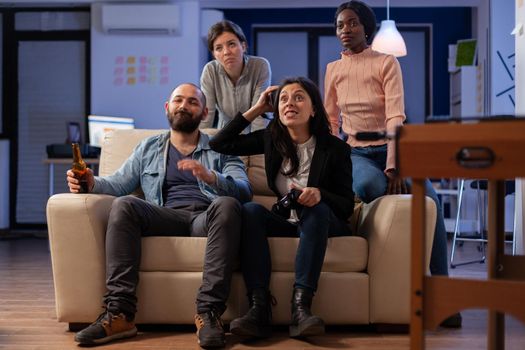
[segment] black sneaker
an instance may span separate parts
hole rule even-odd
[[[96,321],[75,335],[75,341],[83,345],[98,345],[107,343],[114,340],[136,336],[137,330],[133,321],[129,321],[123,313],[116,315],[106,309],[98,318]]]
[[[204,313],[200,313],[195,316],[195,324],[197,328],[197,332],[198,342],[201,347],[206,348],[211,348],[224,347],[226,343],[224,330],[222,322],[219,315],[213,309]]]
[[[450,328],[461,328],[462,326],[462,317],[460,313],[457,313],[453,315],[444,320],[440,325],[441,327]]]

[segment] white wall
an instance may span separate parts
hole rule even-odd
[[[483,102],[483,114],[489,113],[490,109],[490,95],[491,77],[489,72],[491,52],[489,36],[490,28],[490,0],[480,0],[479,6],[473,8],[472,15],[473,38],[476,38],[478,42],[478,65],[480,65],[483,72],[482,76],[483,78],[483,96],[482,94]]]
[[[516,79],[515,83],[516,89],[515,93],[516,99],[516,115],[521,116],[525,116],[525,28],[523,28],[521,32],[515,35],[515,46],[516,54],[515,59],[516,65],[515,69]],[[516,232],[518,240],[517,241],[517,250],[518,254],[523,255],[525,254],[525,242],[524,238],[525,218],[523,211],[525,207],[525,181],[522,180],[516,182],[516,201],[515,205],[517,214],[516,217],[517,223]],[[521,24],[525,27],[525,1],[521,0],[515,0],[516,7],[515,10],[516,25]]]
[[[179,7],[181,27],[177,36],[124,34],[108,34],[101,31],[101,4],[92,4],[91,53],[91,114],[134,117],[136,128],[168,128],[164,110],[164,103],[174,87],[183,82],[198,83],[202,65],[201,52],[202,43],[200,21],[200,8],[198,0],[176,1]],[[135,82],[127,79],[135,77]]]
[[[202,73],[202,69],[207,62],[208,62],[209,52],[207,45],[207,36],[209,28],[214,24],[224,19],[224,12],[216,10],[211,10],[203,9],[201,12],[201,19],[200,40],[202,43],[200,51],[200,56],[201,60],[200,63],[200,70]]]
[[[513,67],[515,63],[514,55],[515,51],[514,37],[510,34],[515,26],[511,19],[515,18],[515,9],[514,4],[511,0],[497,1],[491,1],[490,11],[491,19],[490,35],[491,39],[491,84],[490,95],[491,103],[490,114],[494,115],[501,114],[506,114],[513,115],[515,112],[515,95],[514,84],[515,72]]]
[[[515,46],[514,39],[511,33],[514,27],[514,22],[508,19],[515,17],[514,1],[510,0],[481,0],[473,12],[473,25],[475,29],[473,35],[478,41],[478,64],[482,65],[484,80],[484,115],[491,115],[505,114],[514,115],[515,111],[514,103],[517,95],[514,88],[515,84],[515,71],[514,66],[517,60],[512,56],[515,52]],[[514,204],[515,197],[512,195],[506,198],[505,215],[505,231],[509,232],[513,231],[515,205]]]

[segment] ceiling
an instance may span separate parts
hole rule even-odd
[[[342,0],[240,0],[185,0],[190,2],[194,1],[200,3],[202,8],[232,9],[233,8],[291,8],[320,7],[336,7],[344,1]],[[69,6],[84,5],[96,2],[140,2],[144,3],[159,2],[178,2],[169,0],[163,1],[133,0],[0,0],[0,6],[7,6],[11,7],[18,6]],[[475,7],[482,3],[491,1],[489,0],[390,0],[390,7]],[[377,7],[385,7],[387,0],[365,0],[370,6]]]
[[[201,0],[202,7],[235,8],[282,8],[305,7],[336,7],[341,4],[345,0],[326,0],[322,1],[316,0]],[[463,7],[478,6],[480,2],[488,0],[390,0],[390,7]],[[366,3],[373,7],[386,7],[387,0],[365,0]]]

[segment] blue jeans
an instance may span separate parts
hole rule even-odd
[[[268,210],[260,204],[254,202],[244,203],[242,211],[241,262],[241,268],[248,292],[258,289],[269,289],[271,270],[271,259],[267,236],[280,237],[300,237],[295,259],[295,279],[294,288],[304,288],[316,292],[318,281],[324,260],[328,237],[350,235],[350,229],[344,221],[336,217],[328,205],[322,201],[313,207],[305,207],[298,211],[299,221],[298,225],[290,223],[284,218]]]
[[[353,147],[351,151],[351,157],[353,168],[353,189],[356,194],[363,202],[368,203],[381,196],[385,195],[387,190],[388,180],[383,171],[386,166],[387,148],[386,144],[381,146],[357,147]],[[432,199],[436,205],[437,211],[437,218],[431,255],[430,266],[431,275],[448,275],[447,242],[447,235],[440,203],[436,193],[428,179],[425,183],[426,189],[426,195]],[[411,184],[411,180],[407,180],[408,188]]]

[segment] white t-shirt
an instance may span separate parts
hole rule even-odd
[[[299,161],[299,165],[297,173],[293,176],[286,176],[282,174],[291,168],[290,160],[288,159],[283,160],[281,167],[277,175],[275,182],[276,187],[282,197],[289,192],[292,187],[292,184],[299,188],[303,188],[307,186],[311,163],[316,144],[316,139],[313,134],[305,143],[296,145],[297,149],[297,154]],[[292,210],[289,221],[293,222],[297,222],[298,220],[295,210]]]

